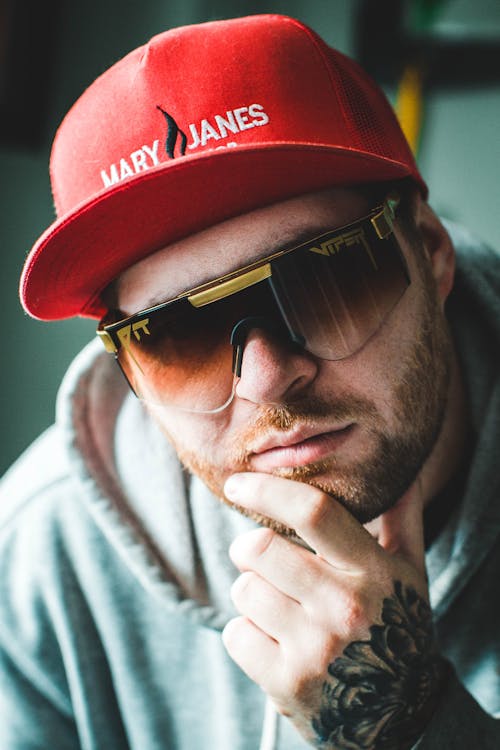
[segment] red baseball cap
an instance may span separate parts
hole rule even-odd
[[[58,219],[40,237],[26,260],[21,279],[20,293],[23,306],[31,316],[48,321],[77,315],[99,318],[106,312],[99,293],[125,269],[156,250],[211,225],[271,203],[330,186],[349,185],[410,177],[428,193],[394,114],[383,93],[355,62],[327,46],[317,34],[295,19],[273,13],[175,28],[158,35],[111,67],[88,88],[65,117],[54,140],[50,165],[51,182]]]

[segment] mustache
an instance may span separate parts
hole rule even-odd
[[[238,435],[234,441],[236,456],[235,460],[245,464],[251,454],[248,446],[254,444],[257,439],[269,432],[287,432],[300,425],[305,427],[313,425],[321,427],[321,422],[328,420],[328,426],[333,422],[357,421],[361,419],[375,421],[378,415],[376,408],[370,400],[353,396],[348,396],[332,401],[314,396],[310,396],[293,402],[281,405],[268,405],[261,408],[253,423]]]

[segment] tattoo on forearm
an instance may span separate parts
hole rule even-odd
[[[319,714],[311,723],[321,747],[331,747],[337,750],[398,750],[411,746],[423,731],[435,707],[440,684],[445,668],[443,660],[433,651],[433,633],[431,609],[412,587],[403,587],[400,582],[395,582],[394,594],[384,600],[381,616],[383,624],[370,627],[370,640],[352,642],[328,668],[330,678],[324,683],[322,701]]]

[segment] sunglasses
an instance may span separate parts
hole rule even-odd
[[[246,339],[252,330],[261,329],[275,342],[326,360],[340,360],[358,352],[380,328],[410,284],[407,266],[392,229],[399,200],[398,196],[389,196],[384,203],[359,220],[323,234],[292,248],[281,250],[244,267],[183,293],[171,300],[123,318],[119,311],[109,314],[100,323],[97,332],[107,350],[115,356],[130,386],[138,397],[148,402],[200,413],[216,413],[231,404],[242,369]]]

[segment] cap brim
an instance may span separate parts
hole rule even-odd
[[[306,144],[269,143],[216,150],[164,163],[103,191],[54,222],[36,243],[26,261],[21,279],[20,294],[23,305],[29,314],[41,320],[54,320],[80,315],[99,319],[105,312],[98,293],[124,270],[157,249],[224,220],[293,196],[331,186],[348,185],[395,179],[411,176],[426,193],[426,187],[417,173],[410,173],[407,165],[360,151]]]

